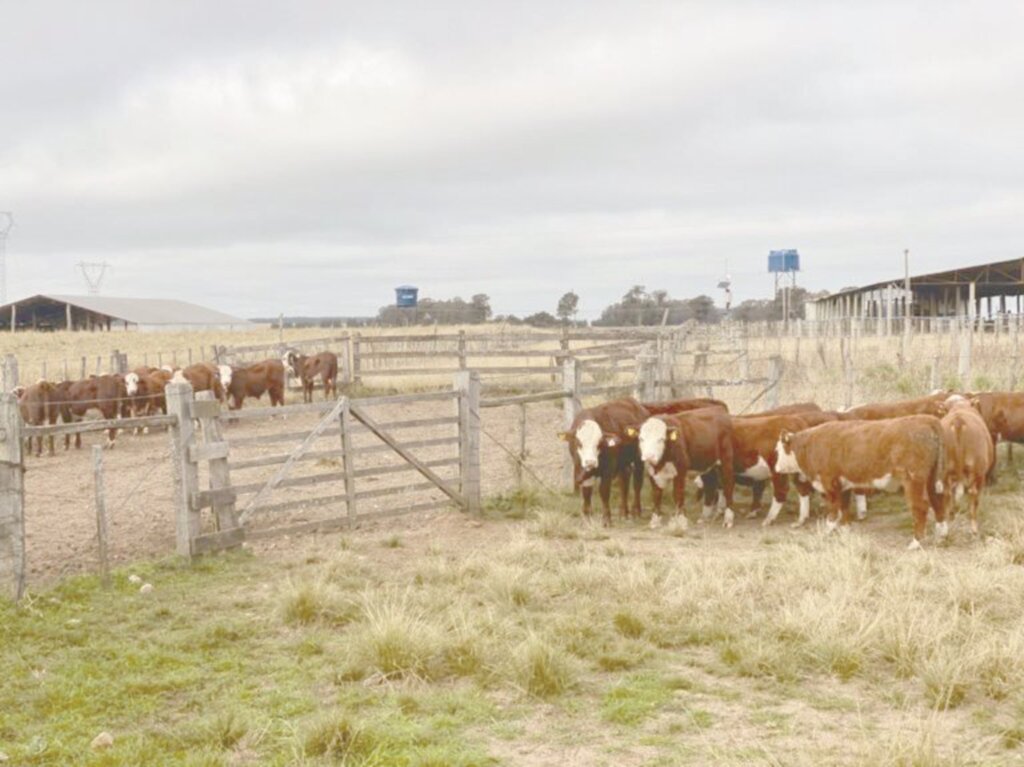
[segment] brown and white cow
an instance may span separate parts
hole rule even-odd
[[[734,486],[731,419],[721,408],[713,407],[686,411],[675,415],[653,415],[644,422],[638,431],[638,444],[641,460],[652,481],[654,509],[650,525],[655,528],[660,522],[661,505],[664,489],[671,481],[673,488],[673,498],[677,516],[685,526],[687,522],[685,514],[685,484],[688,471],[696,471],[699,475],[720,470],[726,509],[725,513],[726,525],[731,524]],[[711,516],[717,493],[713,484],[703,483],[704,503],[703,519]]]
[[[323,382],[326,400],[337,396],[337,382],[338,364],[337,355],[331,352],[323,352],[309,356],[301,354],[294,350],[288,350],[281,361],[300,379],[302,385],[304,402],[312,402],[315,379],[319,376]]]
[[[175,371],[170,381],[180,383],[189,382],[195,394],[201,391],[212,391],[218,401],[224,402],[224,386],[222,382],[223,371],[212,363],[205,362],[193,364],[183,369]],[[223,366],[230,370],[230,366]]]
[[[639,459],[636,438],[629,435],[638,431],[650,414],[634,398],[625,398],[582,410],[576,416],[569,430],[559,435],[567,443],[574,466],[574,483],[582,492],[584,519],[590,519],[593,487],[596,478],[599,482],[599,495],[603,508],[603,522],[605,526],[611,526],[610,494],[612,479],[618,476],[621,488],[621,513],[624,518],[629,516],[629,497],[630,479],[634,481],[634,499],[633,512],[638,518],[642,512],[641,492],[643,477],[643,466]]]
[[[276,359],[270,359],[242,367],[233,367],[225,387],[230,409],[240,409],[245,398],[260,398],[265,392],[269,393],[271,406],[284,405],[285,371],[283,363]]]
[[[980,495],[986,484],[986,478],[995,459],[995,447],[984,419],[972,406],[966,398],[955,395],[947,400],[949,411],[941,420],[947,441],[947,455],[945,484],[947,493],[951,498],[948,508],[952,518],[956,504],[966,492],[969,499],[969,513],[972,533],[976,535],[978,531],[977,515]]]
[[[67,423],[82,421],[87,412],[94,410],[98,411],[104,419],[111,420],[129,415],[129,403],[124,378],[119,374],[108,374],[72,382],[65,382],[59,385],[54,395],[59,403],[62,420]],[[118,428],[113,427],[108,430],[108,448],[113,448]],[[81,433],[75,433],[75,448],[81,448]],[[70,448],[70,435],[65,435],[65,449]]]
[[[35,426],[56,424],[59,413],[59,406],[56,401],[57,385],[41,379],[40,381],[27,387],[21,387],[21,392],[17,395],[20,412],[25,424]],[[54,456],[54,438],[52,434],[47,439],[49,455]],[[43,441],[42,437],[37,437],[37,448],[35,452],[36,456],[41,456]],[[31,438],[27,442],[28,453],[32,453]]]
[[[737,481],[770,482],[772,489],[772,504],[762,524],[766,527],[774,523],[783,507],[789,490],[789,477],[775,469],[778,436],[781,431],[799,432],[835,418],[831,413],[819,411],[803,411],[799,412],[749,417],[732,418],[733,452]],[[809,518],[811,489],[809,485],[798,480],[795,484],[799,495],[799,515],[794,527],[802,526]],[[752,519],[760,513],[761,499],[755,487],[750,510],[747,516]]]
[[[890,402],[864,404],[840,411],[839,416],[840,420],[876,420],[896,418],[912,415],[925,414],[940,417],[945,414],[945,402],[952,392],[945,391],[936,391],[927,396]]]
[[[929,506],[933,509],[936,521],[936,535],[943,539],[948,533],[943,492],[946,469],[946,442],[942,425],[938,418],[928,415],[914,415],[874,421],[837,421],[825,423],[798,433],[785,430],[779,435],[775,468],[777,472],[801,477],[824,495],[831,508],[826,523],[829,530],[849,523],[849,496],[851,489],[862,488],[897,492],[902,488],[914,521],[914,536],[910,549],[919,548],[925,532]]]

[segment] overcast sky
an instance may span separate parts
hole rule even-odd
[[[771,295],[766,253],[774,248],[798,247],[804,265],[799,284],[829,290],[899,275],[905,246],[917,272],[1024,255],[1024,2],[603,2],[599,0],[431,2],[61,2],[0,0],[0,210],[13,210],[16,223],[8,238],[9,298],[40,292],[85,292],[77,261],[108,261],[112,268],[103,291],[110,295],[178,297],[248,316],[278,313],[364,315],[393,300],[393,286],[411,282],[432,298],[488,293],[496,313],[553,311],[560,294],[574,288],[589,318],[636,283],[684,297],[716,291],[728,263],[737,300]]]

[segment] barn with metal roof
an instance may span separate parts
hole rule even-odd
[[[82,296],[47,294],[38,294],[0,307],[0,328],[20,330],[94,330],[130,329],[142,331],[217,330],[251,329],[255,326],[247,320],[185,301],[170,299],[129,298],[92,295]]]

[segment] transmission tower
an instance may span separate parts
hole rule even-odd
[[[6,239],[9,232],[13,225],[13,217],[12,212],[0,211],[0,305],[7,303]]]
[[[82,261],[77,264],[86,282],[89,295],[98,295],[109,266],[108,262],[88,262]]]

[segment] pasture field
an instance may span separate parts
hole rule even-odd
[[[873,502],[870,519],[839,535],[781,525],[768,530],[742,519],[731,532],[716,526],[656,530],[621,521],[609,530],[581,525],[575,497],[524,492],[492,498],[483,520],[445,511],[338,535],[295,537],[200,561],[191,568],[169,559],[120,568],[107,591],[91,576],[76,576],[0,610],[0,753],[17,765],[706,765],[1009,765],[1024,762],[1024,520],[1015,470],[1006,469],[983,507],[983,537],[974,541],[958,518],[948,545],[907,553],[911,522],[898,496]],[[101,730],[113,734],[114,746],[94,752],[88,745]],[[155,588],[147,595],[127,579],[135,572]]]

